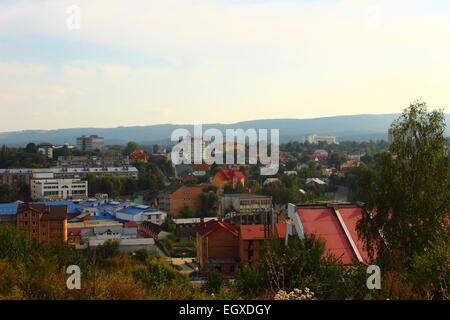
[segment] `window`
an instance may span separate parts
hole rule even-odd
[[[36,229],[32,229],[32,234],[38,234],[38,230]]]
[[[43,231],[42,236],[47,236],[47,234],[48,233],[44,232]]]
[[[32,213],[32,217],[35,218],[36,217],[36,213]]]
[[[23,222],[23,226],[25,227],[28,226],[28,222]]]
[[[32,221],[32,225],[35,226],[37,226],[37,222],[36,221]]]
[[[23,218],[28,218],[28,214],[26,213],[24,213],[23,216]]]

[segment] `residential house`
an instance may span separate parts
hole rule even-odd
[[[231,185],[234,189],[239,184],[244,185],[245,183],[245,177],[243,173],[239,171],[233,170],[221,170],[216,173],[212,180],[212,184],[216,187],[222,189],[223,189],[225,185]]]
[[[239,252],[239,235],[235,225],[221,219],[217,219],[206,222],[202,221],[200,225],[197,229],[196,239],[197,259],[202,273],[208,273],[215,269],[225,275],[232,275],[240,265]]]
[[[284,239],[286,236],[286,223],[279,223],[272,225],[257,224],[249,225],[240,225],[239,238],[239,253],[241,265],[254,265],[259,263],[259,256],[260,250],[264,248],[264,242],[269,239]]]

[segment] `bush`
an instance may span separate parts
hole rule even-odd
[[[258,297],[263,293],[266,288],[267,281],[264,272],[259,268],[251,266],[243,266],[245,267],[236,273],[236,286],[239,293],[244,297]]]
[[[220,290],[223,285],[225,280],[222,274],[216,270],[214,270],[208,274],[206,282],[204,285],[204,290],[209,294],[216,294],[221,291]]]

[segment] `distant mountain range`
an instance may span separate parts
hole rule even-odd
[[[304,136],[314,133],[321,135],[327,135],[336,136],[338,141],[351,140],[356,141],[387,140],[387,131],[393,121],[398,118],[400,114],[387,114],[375,115],[363,114],[359,115],[324,117],[309,119],[275,119],[244,121],[232,124],[204,124],[202,129],[216,128],[223,131],[228,128],[241,128],[245,130],[250,128],[261,129],[280,129],[280,142],[287,142],[291,140],[302,141]],[[75,144],[76,137],[83,135],[98,135],[105,138],[105,144],[112,145],[123,145],[130,141],[135,141],[141,144],[170,144],[170,136],[175,128],[185,128],[193,132],[193,125],[185,125],[160,124],[161,125],[138,126],[109,128],[80,128],[49,130],[30,130],[0,133],[0,145],[23,146],[30,142],[38,143],[43,142],[48,142],[56,145],[66,143]],[[446,114],[446,123],[450,124],[450,114]],[[450,137],[450,128],[446,127],[446,135]]]

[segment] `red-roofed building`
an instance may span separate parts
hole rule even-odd
[[[132,161],[135,161],[148,162],[149,157],[147,153],[143,150],[135,150],[129,155],[129,159]]]
[[[349,264],[355,261],[364,262],[368,262],[369,257],[363,246],[363,242],[358,236],[356,228],[357,221],[362,217],[362,208],[352,205],[337,205],[333,206],[319,205],[305,205],[297,206],[290,204],[288,208],[288,217],[293,221],[293,225],[288,225],[288,234],[297,234],[301,239],[306,234],[314,234],[326,241],[325,246],[326,250],[342,260],[343,264]]]
[[[215,269],[225,275],[232,275],[236,271],[240,264],[239,261],[239,236],[235,225],[220,219],[204,222],[203,219],[197,229],[196,243],[197,255],[197,260],[200,265],[200,269],[203,273],[207,273]]]
[[[284,239],[286,235],[286,223],[279,223],[274,225],[273,233],[269,228],[265,228],[264,224],[244,225],[240,226],[239,240],[240,260],[242,265],[253,264],[257,264],[259,261],[259,251],[263,244],[265,239],[275,238],[276,239]]]
[[[223,189],[226,184],[233,186],[233,188],[237,188],[236,187],[239,182],[243,186],[245,182],[245,177],[243,173],[239,171],[235,170],[221,170],[216,173],[212,180],[212,184],[218,188],[219,188]]]
[[[16,216],[16,225],[18,229],[29,234],[31,239],[35,239],[40,242],[67,242],[67,222],[68,210],[66,205],[60,205],[48,206],[44,204],[37,204],[23,203],[19,205]]]

